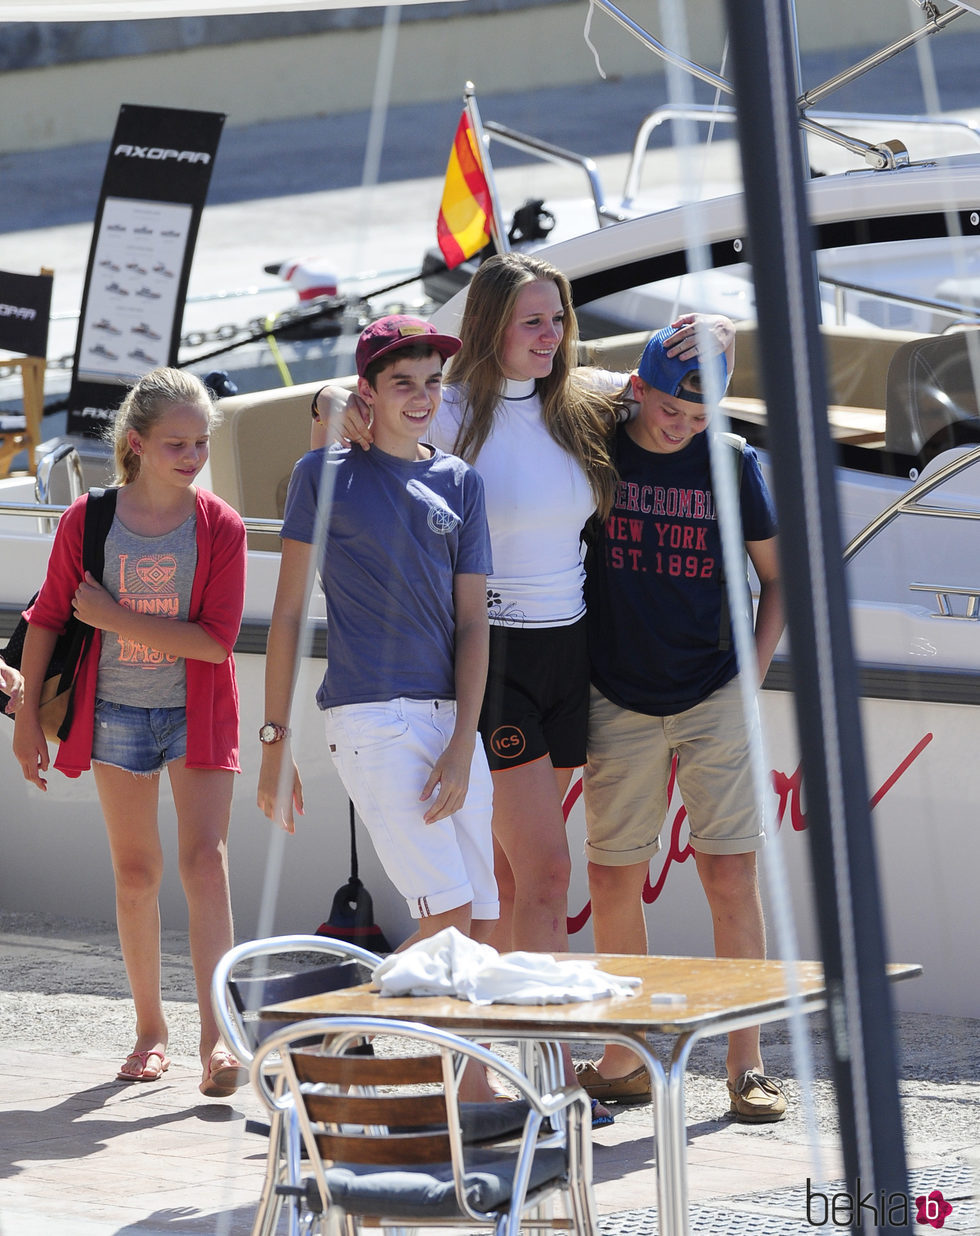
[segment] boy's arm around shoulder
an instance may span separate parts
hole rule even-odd
[[[760,581],[760,591],[755,624],[755,640],[758,664],[758,680],[760,685],[764,680],[784,627],[785,620],[778,551],[778,538],[774,536],[764,540],[746,542],[746,551]]]
[[[312,408],[314,415],[313,427],[311,431],[311,450],[338,442],[343,446],[357,445],[367,451],[373,442],[372,422],[373,416],[372,410],[356,391],[338,385],[328,384],[319,389],[313,397]]]
[[[264,720],[288,727],[297,670],[301,632],[305,621],[312,580],[310,568],[312,546],[308,543],[283,538],[278,585],[270,624],[266,655]],[[302,782],[287,738],[273,744],[263,744],[257,796],[257,804],[266,816],[291,834],[295,831],[294,812],[303,813]]]
[[[487,675],[489,651],[489,628],[486,599],[486,575],[462,573],[453,577],[453,593],[455,612],[455,667],[456,721],[453,736],[431,773],[420,796],[420,801],[427,801],[438,783],[439,795],[423,819],[429,824],[460,809],[465,801]]]

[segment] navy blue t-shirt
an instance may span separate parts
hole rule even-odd
[[[289,485],[281,537],[311,544],[315,542],[320,493],[332,499],[319,569],[326,597],[328,659],[324,679],[316,695],[319,708],[405,697],[416,699],[455,699],[455,638],[454,577],[458,574],[490,574],[492,562],[482,479],[468,464],[435,448],[432,459],[411,462],[386,454],[376,446],[366,452],[357,447],[310,451],[296,463]]]
[[[654,453],[637,446],[621,424],[616,430],[615,455],[620,479],[612,514],[600,528],[594,552],[589,555],[586,595],[592,682],[607,698],[621,707],[650,715],[673,715],[700,703],[737,673],[735,649],[718,647],[723,595],[721,541],[712,486],[707,432],[699,434],[680,453]],[[767,540],[776,534],[775,512],[753,447],[744,446],[739,501],[745,541]]]

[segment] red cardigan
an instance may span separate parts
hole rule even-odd
[[[239,632],[243,612],[246,566],[245,528],[240,516],[227,503],[208,491],[198,488],[196,518],[197,563],[192,588],[188,620],[197,623],[229,652],[221,665],[188,658],[186,662],[187,768],[239,770],[239,701],[232,650]],[[72,611],[72,600],[82,576],[82,550],[86,494],[73,503],[59,521],[44,583],[33,606],[24,613],[29,622],[61,633]],[[61,743],[53,766],[71,778],[90,768],[94,725],[94,709],[102,631],[97,630],[77,675],[72,726],[65,741]]]

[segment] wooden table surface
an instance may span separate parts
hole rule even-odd
[[[638,977],[642,982],[635,995],[561,1004],[535,1005],[476,1005],[451,996],[381,997],[376,986],[369,983],[270,1006],[260,1012],[264,1019],[286,1022],[327,1015],[373,1015],[421,1021],[459,1029],[503,1033],[510,1027],[563,1035],[592,1028],[632,1033],[657,1032],[683,1033],[746,1014],[767,1015],[786,1009],[793,977],[799,996],[815,1000],[824,994],[823,965],[812,961],[786,963],[775,960],[758,960],[591,954],[565,954],[567,959],[596,961],[600,969],[616,975]],[[918,964],[889,965],[888,974],[893,979],[912,977],[922,971]],[[658,998],[666,993],[685,997],[682,1002],[668,1002]]]

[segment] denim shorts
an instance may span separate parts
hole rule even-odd
[[[186,707],[156,708],[143,708],[96,699],[92,755],[93,761],[114,766],[138,775],[150,775],[158,772],[171,762],[186,755]]]

